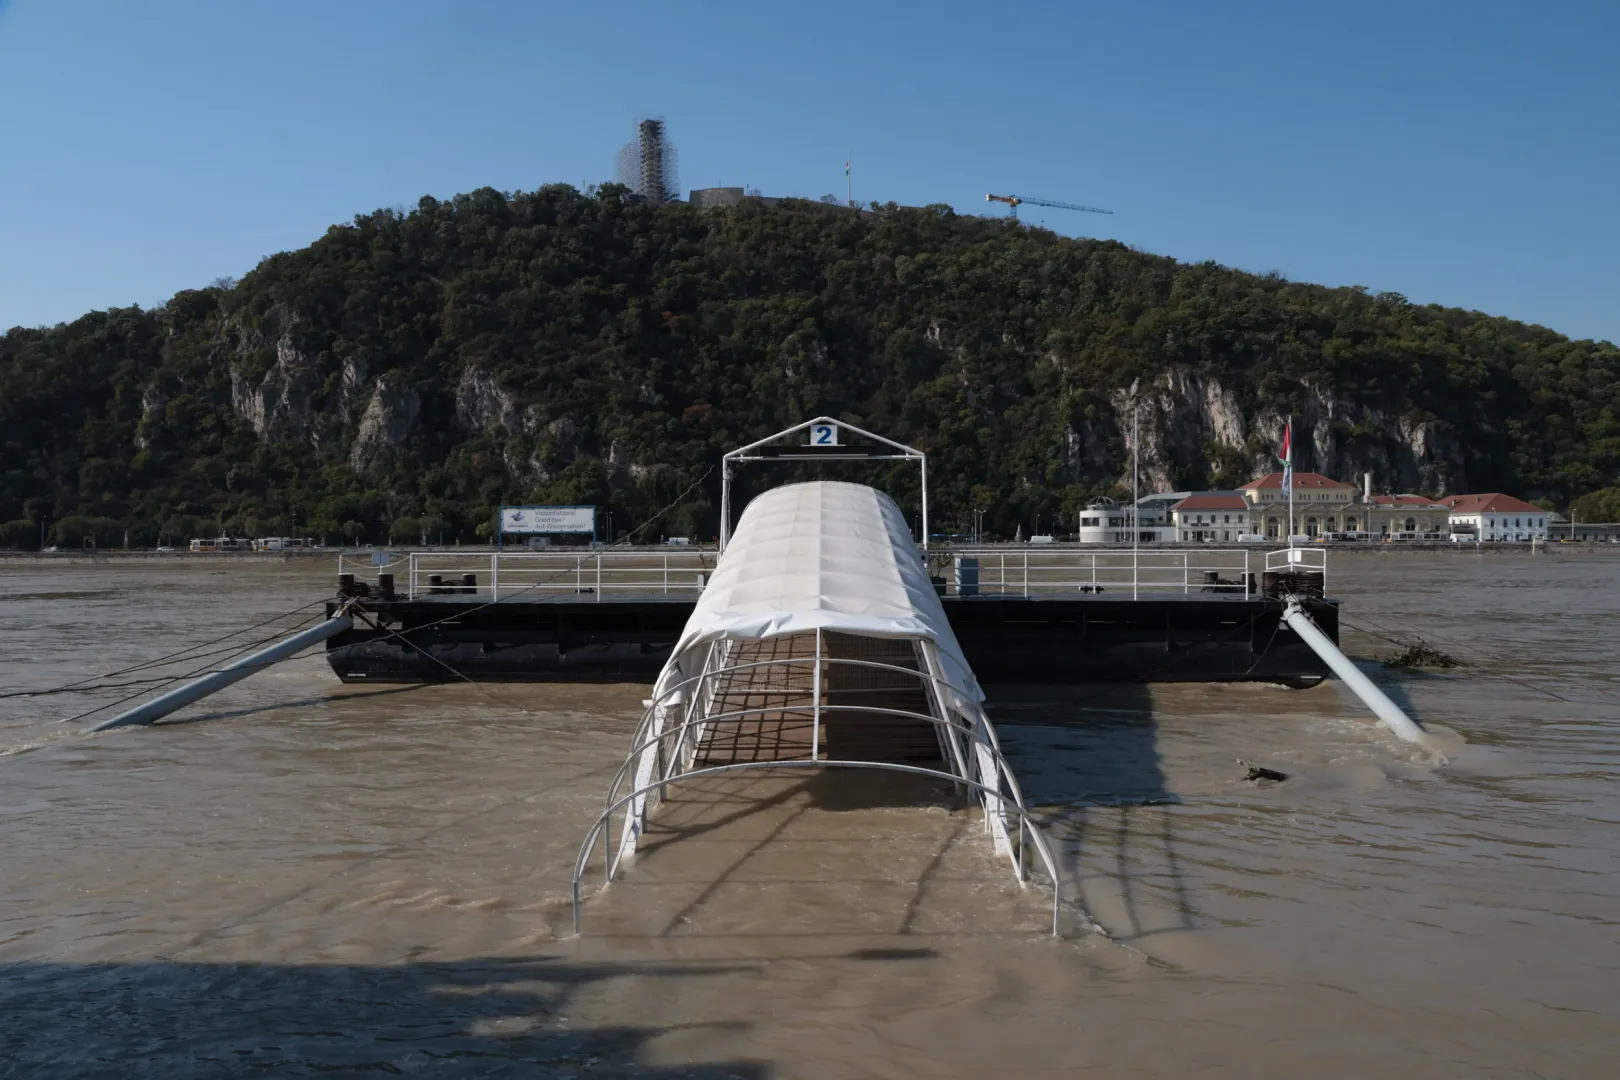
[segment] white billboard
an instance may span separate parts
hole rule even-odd
[[[595,506],[517,506],[500,508],[501,533],[506,534],[595,533]]]

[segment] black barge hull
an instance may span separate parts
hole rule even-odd
[[[1135,599],[1095,595],[1037,597],[945,596],[942,602],[966,657],[981,682],[1070,683],[1140,681],[1269,682],[1301,687],[1316,685],[1328,672],[1320,658],[1282,621],[1283,601],[1262,595],[1215,593]],[[478,596],[434,595],[408,600],[359,600],[355,629],[327,640],[327,657],[341,681],[401,683],[454,681],[651,682],[665,663],[694,605],[692,598],[661,597],[597,599],[590,595],[503,599],[498,605]],[[1305,601],[1310,616],[1332,640],[1338,642],[1338,604],[1330,598]]]

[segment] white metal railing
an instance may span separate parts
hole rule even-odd
[[[365,570],[394,573],[396,594],[409,599],[435,595],[461,595],[498,599],[516,596],[590,595],[599,600],[616,596],[674,595],[696,597],[706,584],[714,562],[713,554],[698,550],[659,551],[600,549],[586,551],[452,552],[410,552],[397,555],[384,566],[366,564]],[[340,555],[339,573],[347,568]],[[347,569],[355,569],[352,559]]]
[[[1308,548],[1292,547],[1287,549],[1275,550],[1266,552],[1264,567],[1266,572],[1279,573],[1312,573],[1321,575],[1323,588],[1326,584],[1327,551],[1319,548]]]
[[[983,547],[952,549],[942,565],[946,595],[971,595],[964,575],[959,585],[956,558],[977,559],[977,582],[974,588],[978,595],[1027,597],[1044,594],[1097,592],[1128,593],[1133,599],[1142,595],[1190,594],[1210,589],[1223,592],[1247,592],[1250,575],[1258,568],[1257,551],[1242,549],[1151,550],[1062,548]]]
[[[929,556],[935,576],[944,577],[943,595],[1032,596],[1094,592],[1133,597],[1247,592],[1250,576],[1260,570],[1303,569],[1325,575],[1326,549],[1318,547],[1276,550],[1199,548],[1172,550],[1053,548],[1010,545],[955,548]],[[384,566],[367,559],[363,570],[394,574],[396,594],[409,599],[442,594],[502,599],[517,596],[588,596],[598,600],[639,596],[695,597],[702,592],[715,565],[715,553],[698,549],[653,550],[598,549],[502,552],[413,552],[393,554]],[[957,558],[976,559],[976,584],[971,587],[955,573]],[[356,558],[339,555],[339,571],[359,571]]]

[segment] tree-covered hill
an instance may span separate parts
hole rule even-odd
[[[649,533],[714,534],[721,452],[817,413],[833,414],[927,449],[937,529],[966,528],[970,507],[991,507],[990,530],[1032,529],[1129,480],[1131,415],[1138,417],[1146,486],[1233,484],[1270,465],[1283,416],[1295,416],[1299,466],[1350,476],[1365,470],[1393,490],[1504,490],[1559,502],[1620,483],[1620,350],[1504,319],[1176,260],[931,207],[855,213],[804,201],[717,209],[646,206],[615,185],[589,193],[556,185],[510,196],[491,190],[355,218],[303,250],[270,257],[240,281],[181,293],[159,309],[101,311],[52,329],[11,329],[0,350],[0,546],[34,546],[43,519],[53,540],[144,543],[226,531],[406,540],[486,536],[495,505],[513,502],[594,502],[613,511],[618,532],[645,522]],[[916,480],[898,469],[884,481],[903,498]],[[696,489],[655,522],[648,518],[697,483]]]

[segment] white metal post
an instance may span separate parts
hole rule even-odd
[[[923,530],[922,545],[925,552],[929,549],[929,525],[928,492],[926,457],[922,457],[920,460],[921,486],[922,529]]]
[[[491,564],[490,573],[492,600],[499,600],[498,564],[499,560],[499,552],[491,553]]]
[[[813,673],[812,760],[819,760],[819,736],[822,700],[822,660],[823,638],[822,629],[817,627],[815,639],[815,657]]]
[[[722,459],[722,490],[720,530],[718,536],[718,552],[724,553],[729,538],[730,524],[730,492],[733,475],[731,460],[727,457]],[[666,574],[666,589],[667,587],[667,572]]]
[[[1139,435],[1138,410],[1133,394],[1133,432],[1132,436],[1133,500],[1129,520],[1132,528],[1133,558],[1133,600],[1138,598],[1139,557],[1138,553],[1140,532],[1138,511],[1139,507]]]

